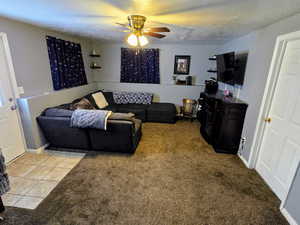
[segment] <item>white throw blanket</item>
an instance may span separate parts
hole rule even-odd
[[[72,127],[81,128],[93,128],[97,129],[106,130],[107,128],[107,121],[109,116],[111,115],[112,111],[102,110],[89,110],[79,109],[74,111],[71,118],[71,122],[70,126]]]

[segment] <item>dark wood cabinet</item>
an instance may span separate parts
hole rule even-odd
[[[216,152],[223,153],[236,154],[239,148],[240,141],[246,112],[248,105],[244,102],[236,98],[224,96],[221,92],[214,94],[208,94],[204,92],[200,94],[200,98],[201,110],[199,111],[198,118],[201,124],[200,132],[206,141],[211,144]]]

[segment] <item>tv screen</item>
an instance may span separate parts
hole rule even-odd
[[[240,53],[242,54],[238,54],[234,57],[236,58],[235,63],[235,67],[234,76],[235,84],[242,85],[243,85],[244,81],[245,73],[247,64],[248,54],[249,53]]]
[[[234,76],[235,60],[235,56],[234,52],[230,52],[228,53],[223,54],[219,55],[216,55],[217,65],[217,75],[218,81],[220,81],[224,83],[233,84],[234,84]]]

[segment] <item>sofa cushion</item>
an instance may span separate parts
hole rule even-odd
[[[94,97],[93,99],[92,94],[94,94],[102,91],[99,90],[97,91],[95,91],[84,96],[76,99],[72,101],[71,105],[72,103],[73,107],[74,105],[75,104],[79,102],[84,98],[85,98],[95,107],[93,108],[99,109],[99,108],[95,102]]]
[[[105,98],[109,105],[113,105],[117,103],[114,102],[113,93],[111,92],[102,92]]]
[[[135,117],[143,121],[143,122],[146,121],[146,112],[148,105],[136,104],[125,104],[121,105],[118,105],[117,108],[117,112],[126,113],[131,113],[135,114]]]
[[[79,149],[85,149],[87,150],[91,149],[90,144],[88,133],[85,129],[74,128],[70,127],[70,118],[66,117],[58,117],[38,116],[37,120],[47,140],[52,147],[64,148]]]
[[[73,104],[71,103],[65,103],[67,104],[62,104],[58,106],[57,106],[54,108],[69,110],[73,110]]]
[[[57,108],[48,108],[50,109],[46,109],[43,114],[48,117],[71,117],[73,113],[73,111],[72,110],[68,110]]]
[[[73,113],[73,112],[74,111],[65,109],[53,108],[49,108],[47,109],[43,112],[44,117],[45,116],[54,117],[71,117]]]
[[[177,113],[175,105],[171,103],[153,103],[147,107],[147,121],[152,122],[160,122],[171,123],[175,122],[176,114]]]
[[[117,112],[117,105],[109,105],[102,110],[105,110],[112,111],[113,112]]]
[[[132,119],[135,115],[132,113],[114,113],[116,112],[112,113],[111,114],[109,117],[109,119],[114,120],[127,120],[131,121]]]
[[[135,132],[138,132],[140,130],[142,125],[142,121],[138,119],[134,118],[131,120],[133,120],[135,127]]]
[[[170,103],[152,103],[152,104],[148,106],[147,110],[149,111],[160,112],[176,112],[176,108],[174,104]]]
[[[77,109],[95,109],[95,107],[91,104],[89,100],[85,98],[82,98],[81,100],[73,105],[74,110]]]

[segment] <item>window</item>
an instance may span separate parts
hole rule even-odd
[[[48,36],[46,38],[47,40],[48,52],[50,63],[53,84],[54,90],[59,90],[65,88],[69,88],[87,84],[87,80],[85,72],[84,66],[80,44],[75,43],[68,41],[63,40]]]
[[[139,50],[127,48],[121,48],[121,77],[119,81],[129,83],[146,83],[159,84],[160,82],[159,56],[159,49],[139,49]]]

